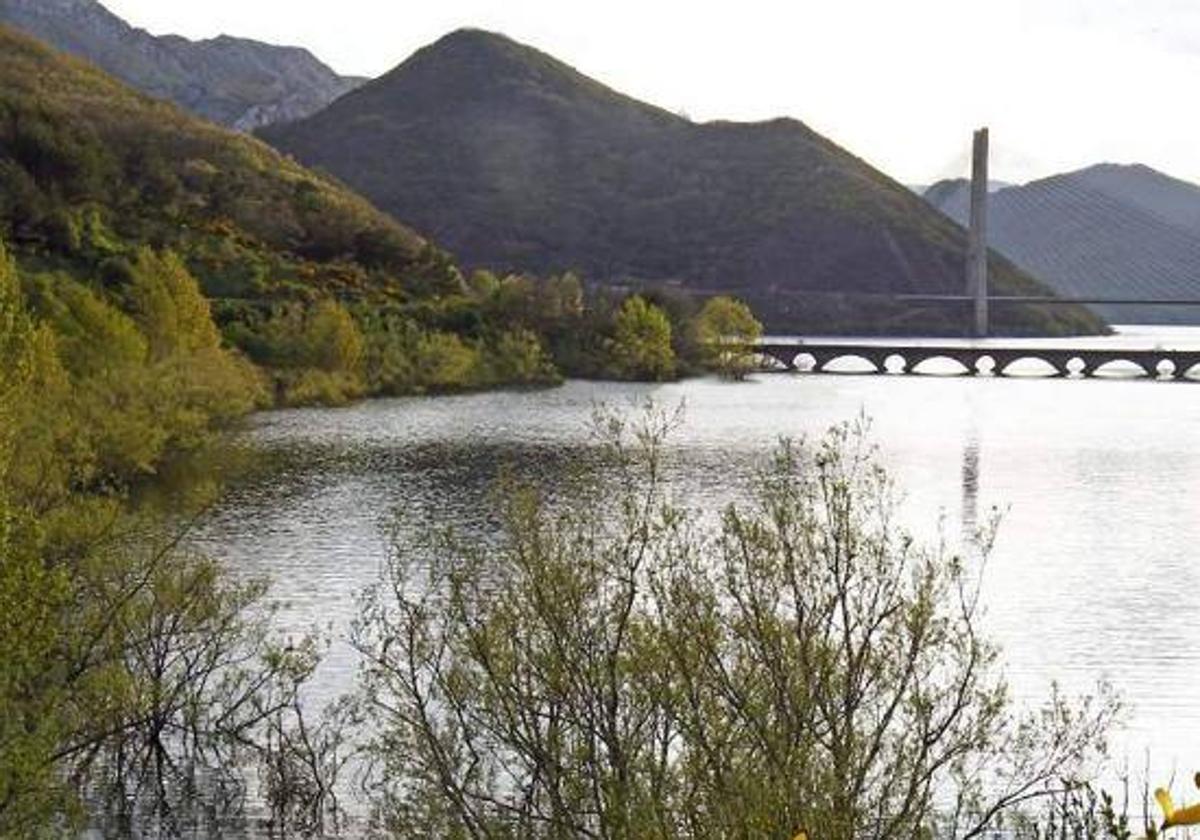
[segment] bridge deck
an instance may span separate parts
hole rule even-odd
[[[877,340],[761,341],[749,349],[785,370],[798,370],[806,356],[813,372],[826,371],[832,363],[842,359],[857,358],[870,363],[875,373],[911,373],[924,362],[933,359],[948,359],[961,364],[965,373],[993,373],[1006,376],[1015,362],[1036,359],[1048,364],[1056,376],[1091,376],[1102,366],[1115,362],[1129,363],[1151,377],[1187,378],[1190,371],[1200,376],[1200,346],[1174,348],[1117,346],[1081,341],[1075,346],[1063,341],[1028,342],[905,340]]]

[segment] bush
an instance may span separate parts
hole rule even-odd
[[[977,588],[962,559],[919,546],[892,521],[893,489],[857,430],[840,426],[815,448],[785,444],[763,471],[751,506],[730,506],[714,531],[667,503],[663,483],[665,418],[633,430],[611,417],[603,421],[613,473],[563,509],[525,488],[503,488],[503,538],[469,544],[438,534],[423,553],[397,549],[353,636],[366,661],[366,701],[376,738],[368,749],[377,766],[375,816],[386,833],[407,837],[793,837],[800,829],[821,840],[971,835],[1058,779],[1080,779],[1101,750],[1113,703],[1071,705],[1056,695],[1028,716],[1011,707],[996,667],[997,650],[976,631]]]
[[[494,383],[503,385],[512,384],[521,385],[553,383],[560,380],[552,361],[546,353],[538,336],[530,330],[518,329],[505,332],[487,349],[487,364],[490,372],[489,377]]]
[[[357,378],[318,369],[304,368],[298,370],[281,372],[277,378],[278,402],[283,405],[292,407],[309,405],[340,406],[345,405],[363,396],[362,385]]]
[[[700,341],[704,343],[707,365],[724,378],[742,379],[755,367],[755,357],[752,352],[747,352],[747,347],[758,341],[762,334],[762,326],[757,320],[748,306],[734,299],[722,296],[712,298],[706,302],[697,319],[697,330]]]
[[[123,817],[149,816],[159,823],[145,834],[171,834],[191,818],[210,819],[217,805],[198,796],[197,779],[227,792],[239,789],[244,762],[271,751],[270,738],[295,743],[296,693],[316,663],[310,641],[285,648],[272,643],[263,585],[227,575],[217,564],[179,551],[183,535],[128,502],[139,479],[207,442],[216,427],[248,411],[258,390],[248,363],[219,347],[203,301],[179,263],[147,253],[139,261],[131,292],[138,321],[118,312],[104,296],[58,274],[30,282],[37,308],[29,307],[13,266],[0,244],[0,837],[45,837],[77,834],[84,790],[91,805],[102,799]]]
[[[619,378],[637,380],[661,381],[674,378],[676,369],[676,359],[672,346],[670,321],[662,310],[636,294],[625,301],[616,315],[614,335],[610,348],[610,372]]]

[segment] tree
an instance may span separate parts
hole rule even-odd
[[[131,272],[131,280],[127,293],[132,311],[139,327],[148,340],[151,359],[157,361],[173,355],[194,353],[220,347],[220,336],[213,322],[209,305],[195,280],[177,256],[169,251],[157,253],[148,248],[141,248],[137,253]]]
[[[730,506],[715,530],[668,504],[663,488],[663,438],[674,420],[658,415],[637,429],[613,417],[600,418],[609,456],[607,478],[585,488],[579,504],[558,505],[527,489],[505,487],[502,538],[472,542],[438,534],[422,553],[397,549],[353,636],[366,661],[365,701],[377,737],[368,749],[380,771],[373,790],[379,823],[397,837],[793,837],[800,829],[822,839],[975,836],[1021,803],[1081,779],[1101,750],[1112,703],[1072,705],[1057,696],[1028,714],[1012,707],[995,667],[997,650],[976,631],[976,582],[961,558],[918,546],[892,519],[894,492],[858,430],[839,426],[816,448],[784,445],[764,468],[751,506]]]
[[[210,426],[219,411],[221,348],[191,341],[186,323],[171,315],[182,334],[158,339],[162,358],[150,361],[147,340],[131,320],[91,291],[63,276],[32,283],[39,311],[29,308],[13,265],[0,248],[0,837],[68,834],[81,813],[80,792],[111,793],[113,802],[160,816],[184,803],[203,810],[194,785],[200,775],[237,785],[246,753],[268,752],[266,730],[290,732],[294,694],[315,663],[311,643],[284,650],[269,639],[262,584],[240,582],[210,561],[177,550],[182,535],[133,510],[123,491],[139,470],[156,470],[166,457],[196,445],[188,436]],[[139,312],[179,313],[158,281],[142,299],[154,303]]]
[[[610,352],[612,372],[622,378],[636,380],[663,381],[675,377],[676,361],[672,347],[670,321],[661,309],[649,303],[641,295],[634,295],[625,300],[615,318],[615,333]]]
[[[504,385],[511,384],[520,385],[553,383],[559,380],[558,374],[536,333],[526,329],[517,329],[502,333],[487,350],[487,364],[492,382]]]
[[[361,375],[361,369],[364,353],[364,343],[362,335],[353,318],[345,308],[335,301],[327,300],[318,304],[309,315],[305,327],[305,340],[308,346],[308,361],[310,365],[332,373],[340,373],[356,377]]]
[[[453,391],[489,384],[483,375],[485,366],[477,347],[464,341],[454,333],[427,330],[412,320],[391,315],[368,324],[366,366],[369,385],[374,392],[393,395]],[[515,354],[509,363],[513,371],[517,365],[538,362],[529,355],[540,352],[540,345],[531,348],[519,342],[511,349]]]
[[[464,342],[456,334],[434,331],[423,334],[417,344],[414,365],[419,391],[443,392],[468,388],[476,385],[480,359],[478,350]]]
[[[748,350],[762,335],[762,327],[746,304],[730,297],[718,296],[709,299],[698,316],[697,329],[701,341],[706,346],[708,363],[720,376],[732,379],[742,379],[753,369],[755,361],[754,353]]]
[[[27,349],[33,327],[26,309],[15,267],[2,241],[0,241],[0,362],[0,422],[0,454],[7,448],[13,427],[11,412],[16,403],[16,395],[28,376],[30,363],[27,357]]]
[[[33,343],[38,333],[24,304],[15,268],[0,241],[0,837],[28,833],[64,807],[65,791],[55,774],[51,757],[66,724],[63,700],[57,681],[46,678],[57,668],[58,612],[69,603],[66,570],[47,570],[31,547],[31,536],[37,528],[13,494],[13,465],[20,440],[21,410],[35,394],[37,360]]]

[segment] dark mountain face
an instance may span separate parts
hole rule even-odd
[[[991,196],[989,207],[989,240],[993,247],[1064,294],[1072,296],[1111,298],[1173,298],[1200,299],[1200,188],[1145,167],[1104,164],[998,191]],[[1097,307],[1108,320],[1131,323],[1200,323],[1200,308],[1122,307]],[[964,181],[944,181],[929,188],[926,199],[956,221],[965,222],[968,214],[968,184]]]
[[[1200,186],[1174,178],[1144,165],[1099,164],[1073,174],[1080,182],[1111,197],[1132,205],[1171,224],[1200,236]]]
[[[466,265],[543,273],[572,269],[600,282],[675,282],[695,288],[732,290],[775,307],[794,292],[957,292],[963,288],[965,233],[909,191],[793,119],[750,124],[720,122],[698,124],[614,92],[544,54],[495,34],[461,30],[422,50],[399,67],[304,121],[264,129],[262,137],[303,161],[326,168],[393,214],[452,249]],[[999,289],[1041,288],[1000,260],[993,269]]]
[[[304,49],[281,47],[226,36],[197,42],[176,36],[157,37],[132,27],[94,0],[0,0],[0,21],[19,28],[63,50],[91,60],[101,68],[145,93],[172,101],[201,116],[240,130],[251,130],[274,122],[298,119],[311,114],[363,82],[359,79],[340,77]]]

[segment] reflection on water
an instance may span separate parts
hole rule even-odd
[[[967,434],[963,450],[961,474],[962,478],[961,530],[964,535],[976,533],[979,527],[978,507],[979,501],[980,453],[980,444],[977,431],[970,429]]]
[[[385,525],[398,519],[404,529],[451,525],[483,535],[494,531],[492,488],[506,470],[546,486],[558,485],[572,470],[595,462],[588,421],[596,401],[619,407],[649,395],[663,405],[686,404],[686,418],[672,445],[671,490],[688,506],[712,510],[743,493],[757,463],[780,436],[817,435],[829,425],[867,413],[884,458],[906,492],[904,516],[919,536],[935,539],[941,522],[966,534],[981,524],[979,511],[997,506],[1006,512],[984,584],[988,628],[1005,648],[1008,673],[1017,698],[1043,697],[1050,680],[1084,691],[1099,678],[1110,678],[1131,705],[1128,730],[1116,741],[1116,752],[1140,768],[1146,749],[1162,774],[1200,762],[1200,566],[1195,562],[1200,539],[1200,386],[1148,382],[771,375],[740,385],[701,380],[661,386],[572,383],[556,390],[373,401],[346,409],[283,411],[260,416],[251,434],[260,446],[285,455],[283,468],[230,494],[202,527],[199,542],[243,572],[272,576],[285,630],[298,633],[328,626],[340,638],[356,613],[356,594],[378,578],[386,546]],[[338,641],[318,673],[315,698],[331,698],[351,688],[357,664],[345,641]]]

